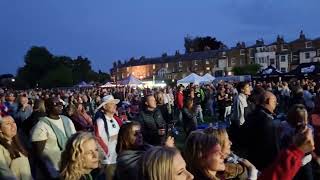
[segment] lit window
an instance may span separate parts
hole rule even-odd
[[[155,69],[155,64],[153,64],[153,69]]]
[[[206,60],[206,65],[210,64],[209,63],[209,60]]]
[[[181,61],[178,62],[178,67],[183,67],[183,66]]]
[[[209,71],[210,69],[210,67],[206,67],[206,70]]]
[[[168,63],[167,64],[166,62],[165,67],[168,68]]]
[[[194,65],[198,65],[197,60],[194,60]]]

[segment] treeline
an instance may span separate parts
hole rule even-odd
[[[45,47],[41,47],[33,46],[27,52],[24,58],[25,65],[18,69],[15,85],[19,88],[32,88],[39,87],[43,88],[62,87],[69,87],[74,85],[82,81],[90,82],[91,81],[103,83],[104,82],[110,80],[110,75],[101,71],[97,72],[94,71],[91,66],[91,62],[88,58],[80,56],[74,59],[67,56],[56,56],[50,53]]]

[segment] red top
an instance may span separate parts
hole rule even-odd
[[[183,104],[184,98],[183,93],[179,91],[178,93],[177,91],[176,100],[177,104],[177,108],[180,110],[183,109]]]
[[[281,151],[276,160],[269,167],[262,171],[262,173],[258,178],[258,180],[292,180],[300,168],[302,164],[302,160],[304,156],[304,152],[303,152],[295,146],[290,146],[290,147]]]

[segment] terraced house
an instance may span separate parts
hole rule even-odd
[[[316,62],[320,62],[320,38],[312,39],[307,38],[303,32],[301,31],[298,38],[290,42],[285,41],[284,37],[278,36],[275,41],[266,45],[263,39],[256,40],[256,43],[247,47],[244,42],[238,42],[233,48],[222,48],[218,50],[208,50],[200,52],[196,52],[181,54],[177,51],[174,55],[169,56],[165,53],[161,57],[151,58],[142,57],[138,59],[131,58],[129,61],[114,63],[111,74],[114,81],[118,81],[127,77],[131,74],[142,80],[170,80],[174,81],[182,78],[193,72],[202,75],[209,73],[215,76],[223,76],[232,74],[232,68],[236,66],[244,66],[250,64],[261,64],[261,70],[271,65],[281,72],[287,72],[295,68],[301,63]]]

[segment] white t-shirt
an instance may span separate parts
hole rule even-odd
[[[39,121],[34,127],[31,132],[31,141],[33,142],[46,140],[46,143],[42,154],[41,157],[43,161],[46,165],[52,177],[57,177],[59,172],[59,166],[58,166],[61,156],[62,151],[60,149],[57,140],[57,138],[53,130],[49,125],[42,121]],[[45,118],[47,119],[55,125],[65,134],[65,132],[62,119],[56,120],[46,117]],[[71,132],[72,134],[76,133],[76,131],[74,125],[70,119],[69,118],[69,123],[71,128]]]
[[[108,148],[108,154],[105,154],[105,159],[103,163],[108,164],[116,164],[117,155],[116,150],[117,139],[114,139],[113,141],[108,138],[105,128],[104,122],[101,118],[97,118],[97,123],[99,134],[102,139],[107,146]],[[118,135],[120,128],[116,120],[113,117],[112,119],[106,116],[105,116],[108,128],[109,136],[110,137],[115,136],[113,135]],[[112,120],[113,122],[110,121]]]

